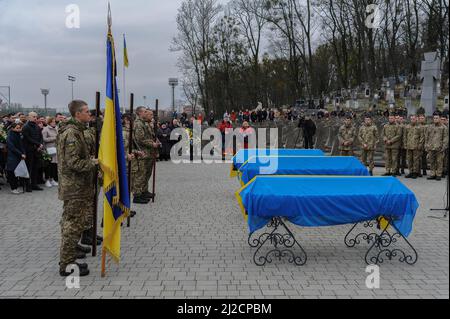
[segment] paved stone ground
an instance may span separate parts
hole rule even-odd
[[[57,200],[56,189],[47,189],[43,192],[13,196],[4,186],[0,193],[0,297],[57,298],[293,298],[449,298],[449,222],[428,218],[430,208],[443,206],[445,182],[432,182],[421,179],[414,181],[401,179],[416,194],[421,205],[410,240],[420,254],[416,265],[410,266],[393,261],[381,265],[381,287],[377,290],[368,290],[365,285],[366,275],[364,257],[366,246],[350,249],[345,247],[343,239],[350,226],[305,229],[291,226],[308,254],[308,263],[300,268],[283,261],[260,267],[253,265],[252,250],[247,244],[247,230],[234,195],[238,187],[237,181],[228,177],[229,165],[221,164],[210,165],[159,163],[158,168],[158,196],[156,204],[136,207],[139,214],[133,219],[131,229],[123,228],[122,259],[120,266],[110,262],[106,279],[100,278],[100,257],[86,259],[91,269],[91,276],[81,278],[81,289],[68,290],[58,273],[61,203]]]

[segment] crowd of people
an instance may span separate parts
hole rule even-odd
[[[58,186],[56,143],[57,127],[62,121],[66,121],[66,117],[62,114],[58,114],[54,117],[49,117],[39,116],[34,111],[26,115],[23,113],[9,114],[2,117],[0,125],[0,173],[6,175],[8,183],[10,184],[12,193],[17,195],[22,193],[21,188],[24,192],[43,191],[40,185],[44,185],[49,188]],[[21,175],[24,177],[17,177],[14,172],[18,166],[22,161],[26,164],[27,174]]]

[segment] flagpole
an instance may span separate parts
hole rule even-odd
[[[133,131],[134,121],[133,117],[134,109],[134,95],[132,92],[130,95],[130,126],[129,131],[130,129],[129,136],[129,142],[128,140],[129,145],[129,149],[127,150],[128,154],[132,154],[133,152]],[[132,189],[131,186],[132,180],[131,182],[132,168],[132,162],[131,160],[128,164],[128,183],[130,199],[130,208],[131,206],[131,193]],[[128,216],[127,221],[127,227],[130,227],[130,220],[131,220],[130,216]]]
[[[156,193],[156,158],[157,160],[156,155],[157,150],[155,150],[153,154],[153,166],[152,168],[153,172],[153,176],[152,187],[153,185],[152,194],[153,194],[152,199],[152,203],[156,202],[155,201]],[[156,138],[155,143],[157,140],[158,117],[159,109],[159,101],[160,100],[156,99],[156,103],[154,121],[154,133]]]
[[[96,168],[94,176],[94,191],[95,189],[94,198],[93,216],[92,239],[92,255],[94,258],[97,254],[97,230],[98,208],[98,168]],[[95,157],[97,160],[99,153],[99,144],[100,138],[99,125],[100,103],[100,92],[96,92],[96,112],[95,133],[96,131],[95,138]]]
[[[126,70],[125,61],[125,54],[123,58],[124,59],[123,64],[123,108],[125,111],[126,107],[126,73],[125,68]],[[124,42],[124,54],[125,52],[125,34],[123,34]]]
[[[106,251],[104,247],[105,243],[103,240],[102,252],[101,267],[101,276],[103,279],[106,275],[106,269],[105,265],[106,257]],[[108,15],[107,19],[108,23],[108,38],[111,33],[112,18],[111,13],[110,7],[110,3],[108,1]]]
[[[106,275],[105,262],[106,264],[106,252],[104,248],[102,250],[101,270],[101,276],[103,279]]]

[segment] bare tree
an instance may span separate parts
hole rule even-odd
[[[177,51],[182,51],[184,56],[183,58],[190,63],[196,78],[198,89],[200,93],[202,106],[207,112],[210,108],[210,101],[208,83],[206,80],[208,78],[213,48],[212,32],[213,26],[218,15],[221,9],[216,0],[185,0],[182,4],[178,12],[177,19],[177,24],[178,34],[173,40],[172,50]]]

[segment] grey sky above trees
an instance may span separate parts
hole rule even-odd
[[[84,99],[93,105],[96,89],[104,93],[106,61],[106,27],[107,0],[73,0],[69,1],[53,0],[36,1],[22,0],[0,0],[0,85],[11,85],[12,102],[22,102],[24,106],[43,105],[43,99],[40,88],[49,88],[48,107],[66,107],[71,97],[71,87],[66,75],[74,75],[78,79],[75,83],[75,97]],[[143,95],[147,96],[147,103],[153,105],[156,98],[160,98],[160,105],[168,108],[171,104],[171,94],[167,78],[177,76],[179,72],[176,65],[178,53],[169,51],[170,42],[176,31],[175,18],[182,0],[134,0],[128,1],[110,0],[113,17],[113,31],[115,39],[119,78],[119,88],[121,88],[123,33],[126,33],[130,67],[126,70],[127,88],[135,93],[135,104],[143,104]],[[80,7],[80,29],[67,29],[65,25],[66,16],[65,7],[73,3]]]

